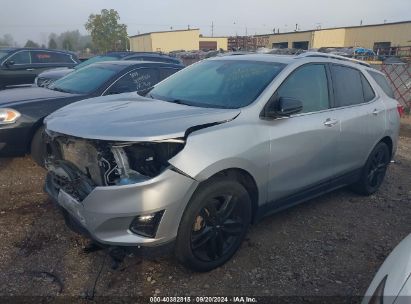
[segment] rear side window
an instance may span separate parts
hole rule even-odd
[[[368,102],[375,98],[375,94],[371,86],[368,81],[364,76],[365,75],[361,74],[361,80],[363,88],[363,93],[365,102]]]
[[[159,73],[158,69],[148,68],[143,68],[135,70],[129,72],[118,80],[115,83],[107,92],[106,94],[117,94],[127,92],[141,91],[151,87],[155,85],[155,84],[159,82]]]
[[[52,63],[73,63],[73,60],[72,60],[70,55],[68,54],[53,52],[35,51],[31,51],[32,59],[32,63],[47,63],[45,64]]]
[[[285,80],[277,91],[278,97],[289,97],[297,99],[301,101],[303,105],[302,113],[313,112],[323,110],[329,108],[329,102],[328,85],[326,71],[324,65],[318,64],[313,65],[307,65],[299,68],[294,72]]]
[[[395,97],[394,93],[389,84],[385,76],[382,75],[382,74],[371,71],[368,71],[369,73],[377,83],[380,86],[387,96],[392,97],[390,98],[395,98]]]
[[[362,84],[361,74],[358,70],[348,67],[336,65],[331,66],[334,91],[335,100],[338,107],[346,106],[364,103],[364,96]]]
[[[160,80],[162,80],[170,76],[178,71],[179,71],[179,69],[171,68],[160,68]]]

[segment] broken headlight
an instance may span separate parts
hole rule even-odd
[[[135,183],[140,182],[159,175],[163,170],[169,166],[168,160],[175,156],[184,147],[184,141],[180,140],[172,140],[174,141],[127,144],[116,144],[111,147],[111,151],[114,157],[116,165],[116,177],[115,184],[120,185]],[[112,179],[112,174],[107,174],[108,179],[107,184],[112,183],[109,179]]]

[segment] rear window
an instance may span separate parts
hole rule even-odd
[[[369,73],[377,83],[382,89],[385,93],[386,95],[392,98],[396,98],[395,97],[394,93],[389,84],[385,76],[379,73],[371,71],[368,71]]]

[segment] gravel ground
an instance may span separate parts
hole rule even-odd
[[[362,197],[342,189],[274,215],[251,227],[246,240],[234,258],[224,266],[209,273],[193,273],[181,267],[171,255],[158,258],[143,259],[137,256],[128,256],[116,271],[110,268],[110,260],[104,250],[87,254],[82,251],[88,241],[67,229],[62,217],[42,191],[44,172],[28,158],[0,159],[0,296],[46,296],[51,299],[56,296],[74,296],[82,302],[88,296],[102,296],[201,295],[252,296],[265,295],[288,296],[362,296],[380,265],[390,252],[411,230],[411,129],[403,128],[396,159],[398,163],[390,165],[386,179],[377,195]]]

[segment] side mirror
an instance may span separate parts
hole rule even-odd
[[[5,62],[5,66],[8,67],[12,66],[16,63],[14,62],[16,61],[10,60]]]
[[[289,97],[282,97],[278,98],[275,94],[269,101],[266,106],[262,114],[263,117],[270,118],[274,118],[288,116],[295,114],[299,112],[303,109],[303,105],[301,101],[297,99]]]
[[[287,116],[298,113],[303,109],[303,105],[301,101],[297,99],[293,98],[285,97],[281,97],[279,100],[278,105],[278,109],[277,111],[279,116]]]

